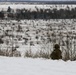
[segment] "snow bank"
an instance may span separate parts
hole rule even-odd
[[[49,59],[47,60],[43,59],[39,59],[38,57],[38,59],[26,58],[17,58],[11,57],[13,58],[9,57],[11,58],[7,57],[0,57],[0,75],[76,75],[76,61],[73,62],[69,61],[65,62],[61,60],[57,61],[58,60],[54,60],[54,61]]]

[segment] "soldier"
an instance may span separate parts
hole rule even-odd
[[[60,49],[60,47],[57,43],[56,45],[55,43],[54,50],[51,54],[51,56],[50,54],[51,59],[55,60],[56,59],[57,60],[62,59],[62,53]]]

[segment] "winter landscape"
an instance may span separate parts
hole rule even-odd
[[[76,75],[76,61],[68,61],[66,62],[61,60],[57,60],[43,59],[38,58],[34,59],[30,58],[22,58],[8,57],[0,57],[0,74],[3,75]]]
[[[76,5],[59,5],[41,4],[37,4],[19,3],[14,3],[6,2],[8,3],[2,2],[0,4],[0,74],[3,75],[26,75],[52,75],[74,75],[76,74],[75,68],[76,69],[75,65],[76,65],[76,27]],[[58,44],[62,53],[62,59],[56,60],[52,60],[50,56],[54,49],[54,45],[57,44]]]

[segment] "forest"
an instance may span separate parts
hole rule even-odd
[[[7,10],[7,11],[2,10],[1,12],[0,10],[0,18],[3,19],[5,18],[5,14],[7,14],[7,18],[14,19],[75,19],[76,17],[76,7],[71,9],[69,9],[71,8],[67,6],[67,8],[65,9],[60,9],[58,10],[57,8],[51,9],[52,8],[44,9],[37,9],[39,8],[35,7],[36,10],[33,10],[33,11],[25,9],[26,8],[20,9],[16,9],[16,12],[14,12],[14,9],[13,9],[9,6]]]

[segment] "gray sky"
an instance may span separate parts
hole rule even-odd
[[[76,1],[76,0],[0,0],[1,1]]]

